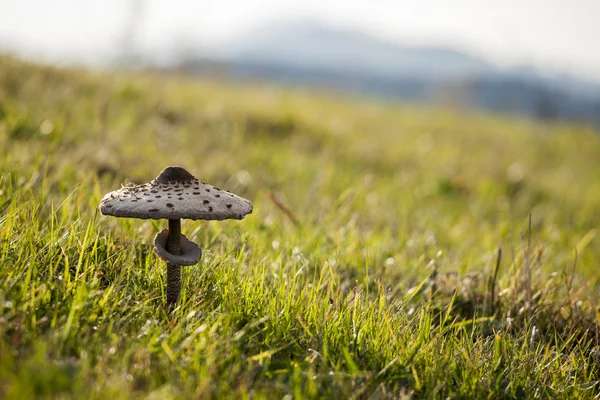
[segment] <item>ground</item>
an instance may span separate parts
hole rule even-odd
[[[0,69],[0,398],[114,398],[592,398],[600,393],[600,353],[597,315],[600,207],[600,134],[586,125],[536,122],[504,116],[483,115],[442,105],[425,107],[345,97],[338,93],[227,81],[196,80],[157,72],[95,72],[39,66],[3,56]],[[165,265],[152,252],[152,238],[167,222],[104,217],[96,210],[103,194],[127,184],[148,182],[168,165],[182,165],[198,178],[252,200],[255,211],[241,221],[182,221],[182,232],[204,249],[201,264],[184,268],[182,294],[177,309],[170,315],[165,305]]]

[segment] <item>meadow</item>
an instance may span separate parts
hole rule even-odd
[[[0,56],[0,397],[5,399],[336,398],[593,398],[600,395],[600,334],[597,320],[600,258],[600,133],[587,125],[544,122],[477,113],[448,106],[428,107],[347,97],[331,92],[220,80],[194,79],[155,72],[105,72],[54,68]],[[182,221],[182,232],[204,249],[200,264],[183,269],[183,287],[177,308],[170,315],[165,305],[165,266],[153,253],[152,238],[167,222],[102,217],[97,210],[102,195],[123,185],[150,181],[167,165],[182,165],[198,178],[252,200],[255,210],[242,221]]]

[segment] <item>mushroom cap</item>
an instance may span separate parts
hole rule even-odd
[[[165,262],[169,262],[177,265],[188,266],[196,264],[200,261],[202,254],[200,247],[195,243],[188,240],[182,233],[180,240],[182,255],[177,255],[170,253],[166,250],[166,246],[168,235],[168,229],[164,229],[156,235],[154,239],[154,250],[156,255]]]
[[[253,207],[250,201],[229,192],[200,181],[183,168],[175,166],[168,166],[155,179],[146,184],[123,188],[106,194],[101,201],[99,207],[101,214],[122,217],[146,219],[178,219],[185,218],[195,220],[211,220],[242,219],[253,211]]]

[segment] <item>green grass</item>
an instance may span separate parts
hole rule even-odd
[[[50,398],[463,398],[592,398],[600,394],[600,334],[597,321],[600,256],[600,134],[585,126],[537,123],[504,117],[347,98],[333,94],[238,83],[198,81],[149,73],[96,73],[32,65],[6,57],[0,61],[0,397],[9,399]],[[153,179],[167,165],[182,165],[199,178],[252,200],[255,212],[242,221],[182,221],[182,231],[205,250],[200,265],[185,268],[180,304],[171,316],[165,311],[165,265],[152,253],[152,238],[167,222],[103,217],[96,210],[102,195],[128,181],[140,183]]]

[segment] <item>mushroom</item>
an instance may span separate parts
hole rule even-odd
[[[123,188],[106,194],[101,201],[99,208],[102,215],[146,219],[168,219],[168,229],[164,229],[154,237],[154,251],[159,258],[167,263],[167,303],[171,308],[176,304],[181,286],[181,266],[193,265],[199,262],[202,254],[201,249],[181,234],[181,224],[180,219],[185,218],[196,220],[211,220],[242,219],[253,210],[251,202],[234,194],[200,181],[182,167],[168,166],[156,178],[146,184]]]

